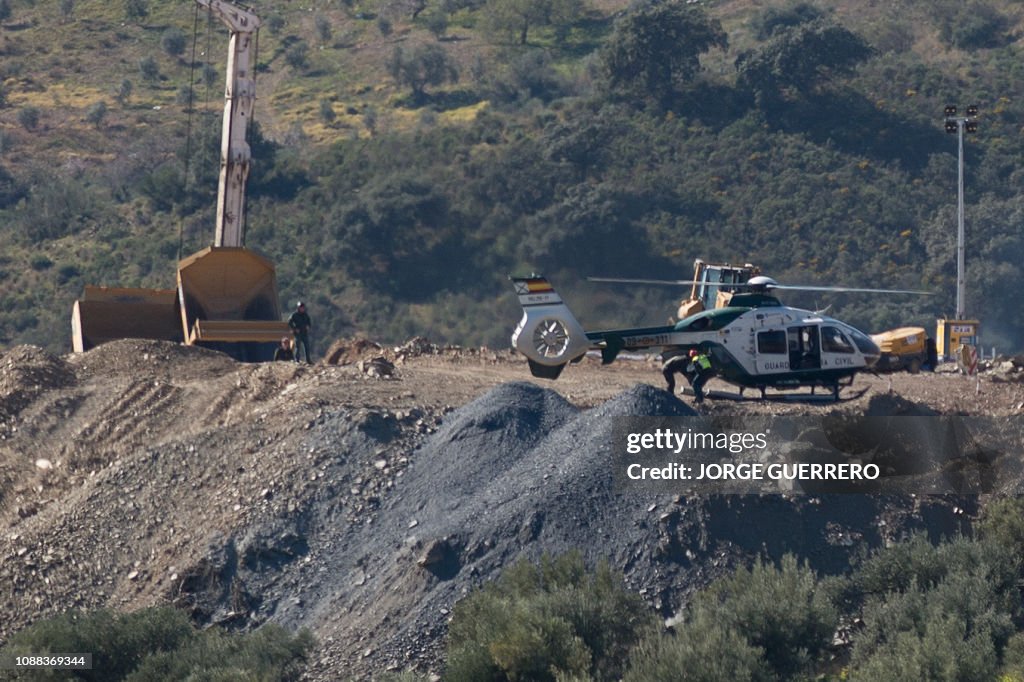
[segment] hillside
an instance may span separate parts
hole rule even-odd
[[[1011,2],[784,3],[732,0],[686,6],[720,33],[704,42],[671,42],[680,69],[664,85],[635,90],[636,79],[615,80],[609,45],[624,45],[623,3],[570,2],[529,26],[525,41],[500,2],[281,2],[263,11],[247,243],[277,263],[283,301],[308,300],[322,340],[359,331],[394,340],[421,333],[440,340],[502,346],[518,314],[504,278],[508,272],[541,271],[554,278],[588,326],[663,322],[674,308],[672,292],[610,289],[582,283],[585,275],[687,277],[693,257],[756,262],[780,280],[924,288],[938,294],[928,299],[803,298],[792,302],[831,309],[869,331],[913,323],[929,326],[954,306],[955,141],[940,130],[943,105],[977,103],[982,111],[980,130],[967,143],[968,311],[983,320],[984,343],[1015,351],[1024,328],[1019,306],[997,292],[1024,285],[1018,184],[1021,147],[1020,6]],[[11,13],[0,22],[3,85],[0,114],[0,344],[35,343],[60,353],[68,348],[68,311],[85,284],[171,286],[175,261],[211,241],[225,33],[187,2],[33,1],[6,3]],[[412,79],[425,54],[442,55],[435,82]],[[822,45],[845,46],[831,52],[813,47],[821,31],[834,31]],[[780,71],[772,65],[795,54],[805,60]]]
[[[590,359],[556,383],[533,384],[519,358],[486,350],[439,349],[420,343],[384,351],[398,361],[394,379],[372,379],[355,366],[240,365],[218,353],[154,342],[124,341],[76,356],[56,357],[34,347],[17,347],[0,356],[4,372],[0,392],[0,521],[6,529],[0,547],[3,603],[0,642],[28,623],[71,607],[133,609],[167,602],[187,611],[195,622],[242,630],[267,622],[312,629],[318,641],[306,679],[364,679],[399,670],[440,671],[447,624],[455,602],[517,560],[579,547],[590,564],[605,557],[664,619],[672,617],[695,590],[756,556],[777,560],[789,551],[824,573],[843,571],[856,553],[924,530],[934,539],[967,529],[979,498],[848,495],[687,496],[629,492],[614,482],[609,435],[617,415],[693,415],[689,405],[650,385],[661,379],[646,362],[623,362],[603,369]],[[1019,383],[984,378],[977,396],[974,381],[954,374],[935,374],[878,379],[863,378],[864,395],[849,403],[816,405],[709,401],[704,413],[710,416],[964,414],[1014,422],[1024,398]],[[1010,478],[999,481],[1000,492],[1014,491],[1020,482]]]

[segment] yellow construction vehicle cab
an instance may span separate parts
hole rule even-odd
[[[206,346],[223,351],[242,361],[272,360],[277,342],[291,331],[282,319],[274,267],[269,260],[244,247],[245,187],[249,171],[250,149],[245,136],[255,101],[255,82],[252,74],[256,32],[261,22],[252,11],[223,0],[194,0],[218,16],[231,32],[229,48],[216,225],[213,245],[178,262],[177,289],[131,289],[86,286],[84,296],[74,304],[72,315],[73,349],[80,353],[107,341],[125,338],[162,339]]]
[[[677,319],[682,320],[701,311],[728,306],[733,294],[737,289],[729,285],[746,284],[751,278],[761,274],[760,268],[748,263],[738,267],[727,263],[714,264],[705,262],[701,259],[694,259],[694,274],[690,297],[681,301],[677,313]]]
[[[872,339],[879,347],[882,355],[874,368],[879,371],[894,371],[905,370],[912,374],[918,373],[924,366],[929,365],[928,350],[928,336],[924,328],[918,327],[903,327],[871,335]]]

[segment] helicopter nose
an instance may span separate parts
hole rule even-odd
[[[866,367],[871,368],[879,361],[881,354],[880,348],[871,340],[870,345],[866,344],[861,349],[865,362]]]

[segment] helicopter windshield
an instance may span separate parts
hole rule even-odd
[[[846,331],[852,339],[857,348],[864,356],[880,356],[880,350],[873,340],[865,334],[850,326],[844,325]]]

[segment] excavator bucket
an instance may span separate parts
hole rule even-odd
[[[208,247],[179,262],[177,279],[180,304],[181,325],[186,345],[198,344],[224,351],[242,360],[263,360],[272,357],[275,344],[284,336],[291,334],[288,325],[281,320],[281,309],[277,295],[276,276],[272,263],[256,253],[243,247]]]
[[[83,352],[108,341],[125,338],[140,338],[165,340],[179,342],[183,340],[181,324],[176,309],[176,291],[171,289],[115,288],[111,287],[86,286],[82,298],[75,301],[72,313],[72,343],[75,352]]]

